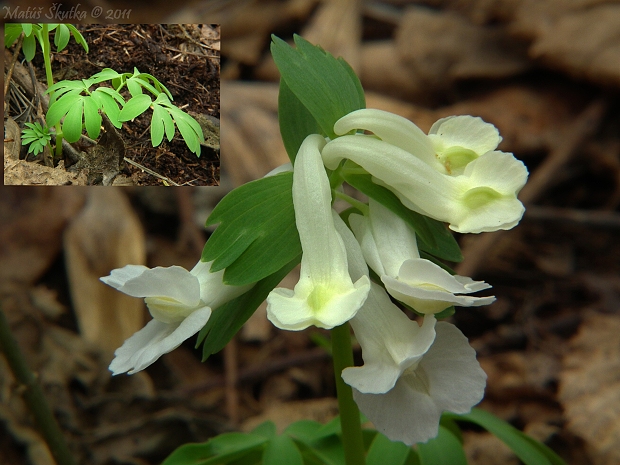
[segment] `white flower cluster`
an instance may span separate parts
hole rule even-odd
[[[420,257],[414,230],[396,214],[371,198],[367,213],[349,215],[350,229],[332,207],[332,194],[326,168],[335,170],[343,159],[351,160],[373,176],[373,181],[393,192],[407,208],[446,223],[456,232],[473,233],[513,228],[521,218],[525,209],[516,196],[527,180],[527,169],[513,155],[496,150],[501,139],[495,127],[469,115],[439,119],[427,135],[411,122],[388,112],[366,109],[349,113],[335,124],[334,131],[342,136],[328,142],[320,135],[309,135],[303,142],[296,157],[293,175],[293,202],[302,251],[300,278],[294,289],[274,288],[267,298],[267,316],[278,329],[301,330],[312,325],[329,329],[349,321],[361,346],[364,366],[345,368],[341,377],[354,389],[354,397],[361,410],[386,437],[409,444],[426,441],[437,435],[441,412],[466,413],[482,399],[487,378],[465,336],[454,325],[436,320],[435,315],[451,306],[477,306],[492,303],[495,297],[474,297],[469,294],[491,287],[486,283],[450,274],[434,263]],[[131,296],[144,297],[154,319],[119,348],[110,367],[114,374],[140,371],[202,328],[217,307],[249,290],[250,286],[228,286],[222,283],[222,271],[210,273],[210,263],[198,263],[191,272],[179,267],[149,269],[132,265],[114,271],[102,281]],[[424,316],[421,325],[407,317],[390,298],[406,304]],[[368,266],[379,277],[383,286],[370,280]]]

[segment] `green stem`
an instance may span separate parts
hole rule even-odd
[[[336,383],[342,433],[342,438],[345,455],[345,460],[347,465],[365,465],[365,456],[359,409],[353,398],[351,387],[345,383],[341,376],[342,370],[353,365],[353,356],[350,331],[348,322],[332,329],[332,352]]]
[[[347,202],[351,205],[359,210],[365,215],[369,215],[369,209],[368,205],[351,197],[343,192],[335,191],[335,197]]]
[[[8,322],[0,304],[0,349],[5,355],[11,369],[16,379],[23,387],[23,396],[36,421],[53,456],[58,465],[75,465],[75,462],[65,441],[64,437],[46,400],[41,387],[38,383],[35,375],[31,372],[21,351],[9,328]]]
[[[44,63],[46,74],[46,79],[48,88],[53,85],[53,76],[51,66],[51,47],[49,39],[48,24],[42,24],[41,36],[43,59],[44,57]],[[56,135],[56,158],[62,158],[62,139],[63,141],[60,122],[55,125]],[[49,104],[48,109],[55,101],[54,92],[50,92],[49,97]]]

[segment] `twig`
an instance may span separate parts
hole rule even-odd
[[[604,114],[607,105],[601,100],[597,100],[589,105],[575,120],[564,133],[557,148],[551,152],[530,178],[528,183],[524,187],[519,195],[520,199],[526,207],[533,203],[545,190],[552,185],[562,167],[570,161],[584,141],[595,131]],[[497,231],[492,233],[483,233],[463,249],[464,260],[456,268],[457,274],[465,276],[474,276],[482,263],[487,259],[488,253],[500,240],[507,231]]]
[[[612,211],[590,210],[563,208],[535,206],[530,206],[527,211],[526,218],[541,221],[550,221],[583,224],[589,226],[604,227],[613,229],[620,228],[620,213]]]
[[[159,174],[154,171],[149,169],[130,159],[126,157],[122,157],[126,162],[131,164],[137,167],[145,172],[162,180],[169,183],[174,186],[180,186],[180,185],[168,178]]]
[[[6,103],[6,96],[13,72],[13,70],[17,61],[18,55],[22,45],[24,38],[24,34],[23,31],[20,35],[13,55],[5,78],[4,93],[5,101]]]
[[[23,387],[23,396],[38,425],[49,448],[51,453],[58,465],[76,465],[64,437],[46,400],[42,389],[35,376],[30,370],[17,342],[11,333],[8,322],[0,304],[0,348],[4,353],[11,369],[16,379]]]

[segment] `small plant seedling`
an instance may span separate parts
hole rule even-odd
[[[29,145],[28,153],[33,153],[36,157],[51,140],[51,136],[47,126],[43,126],[38,122],[33,123],[25,123],[28,129],[23,129],[22,134],[22,145]]]
[[[88,43],[74,25],[66,24],[7,24],[5,30],[5,43],[8,48],[24,33],[23,49],[26,60],[31,61],[36,53],[37,40],[43,52],[48,89],[46,93],[50,96],[49,106],[46,118],[47,128],[41,125],[28,123],[28,129],[24,129],[22,135],[22,145],[30,144],[29,151],[38,154],[51,139],[49,127],[54,127],[56,135],[56,157],[61,158],[63,138],[70,142],[77,142],[85,129],[89,137],[96,139],[100,134],[102,118],[101,113],[105,113],[115,127],[121,128],[123,122],[131,121],[151,107],[153,111],[151,122],[151,141],[154,148],[162,143],[164,135],[171,142],[175,133],[175,123],[189,149],[199,157],[201,144],[205,141],[202,129],[194,118],[172,104],[173,97],[167,88],[153,75],[139,72],[135,67],[133,73],[119,73],[111,68],[106,68],[87,79],[75,80],[65,80],[53,84],[49,32],[55,30],[54,43],[58,52],[67,46],[71,36],[88,52]],[[121,92],[126,87],[131,97],[126,101]],[[111,87],[101,85],[93,89],[91,87],[109,80]]]
[[[101,112],[105,113],[115,127],[120,128],[123,122],[132,120],[152,107],[153,111],[151,122],[151,142],[154,147],[160,145],[163,140],[164,132],[169,142],[173,139],[176,124],[189,149],[200,157],[200,144],[205,141],[202,129],[195,119],[175,106],[171,102],[172,96],[167,88],[153,76],[135,69],[133,73],[119,73],[111,69],[107,68],[87,79],[60,81],[49,88],[47,92],[55,92],[58,98],[49,108],[47,115],[47,125],[52,126],[58,124],[64,118],[62,125],[62,135],[70,142],[76,142],[80,137],[84,127],[90,137],[94,139],[99,137],[101,122]],[[126,86],[132,98],[126,101],[119,91]],[[113,88],[102,86],[91,90],[91,86],[110,80]],[[144,90],[156,97],[154,101]]]

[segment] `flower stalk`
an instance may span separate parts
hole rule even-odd
[[[346,323],[331,329],[333,360],[342,433],[342,440],[345,456],[345,464],[350,465],[365,465],[365,457],[359,409],[353,398],[352,388],[340,377],[343,370],[354,365],[349,325]]]
[[[33,415],[49,448],[51,453],[58,465],[77,465],[73,457],[44,394],[42,389],[35,376],[29,368],[16,340],[11,333],[7,319],[0,305],[0,349],[4,354],[17,381],[23,388],[23,394],[26,404]]]

